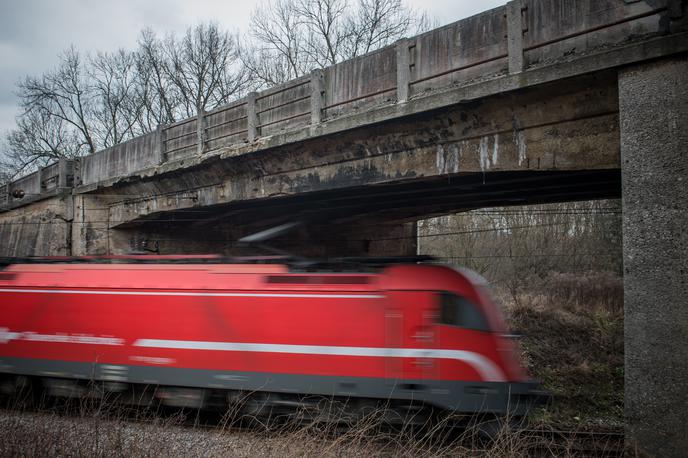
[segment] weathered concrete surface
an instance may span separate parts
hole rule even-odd
[[[624,275],[625,316],[625,412],[629,436],[640,449],[654,457],[685,456],[688,445],[688,233],[688,86],[688,57],[683,57],[631,67],[619,73],[619,91],[623,193]]]
[[[504,93],[672,54],[688,50],[686,2],[681,0],[620,1],[616,0],[513,0],[505,5],[405,40],[401,46],[390,46],[315,72],[206,113],[159,128],[156,132],[134,139],[83,159],[83,169],[74,182],[80,193],[110,187],[119,182],[169,173],[197,165],[211,158],[254,154],[274,148],[342,133],[346,131]]]
[[[75,180],[75,174],[79,173],[78,161],[62,159],[57,162],[41,168],[32,173],[0,187],[0,212],[27,205],[40,200],[49,199],[59,194],[70,192]],[[15,195],[16,191],[20,194]]]
[[[80,182],[85,183],[95,183],[103,176],[114,176],[128,174],[131,170],[144,169],[157,165],[162,161],[159,142],[160,138],[158,132],[153,132],[121,143],[92,155],[87,156],[81,159],[81,165]]]
[[[238,243],[240,238],[283,222],[279,220],[263,220],[250,215],[246,217],[230,217],[222,207],[212,209],[192,208],[182,213],[163,212],[154,220],[141,220],[125,225],[113,218],[111,210],[122,196],[94,195],[81,194],[72,196],[59,204],[64,205],[73,200],[73,228],[69,235],[69,252],[60,254],[70,254],[74,256],[143,253],[178,254],[185,253],[215,253],[233,256],[250,256],[262,253],[255,246],[247,247]],[[317,222],[304,220],[303,226],[268,244],[292,254],[313,257],[350,256],[407,256],[416,254],[416,222],[392,223],[358,216],[352,221],[333,223],[327,220]],[[26,213],[31,214],[36,208],[26,207]],[[274,217],[273,211],[269,209],[265,212]]]
[[[36,202],[28,206],[23,206],[0,214],[0,256],[42,256],[71,255],[72,223],[72,196],[68,194],[63,194]]]
[[[433,179],[451,180],[463,174],[528,171],[565,171],[619,169],[617,75],[609,72],[568,81],[566,85],[546,85],[539,88],[487,98],[478,103],[460,105],[450,109],[354,130],[335,136],[267,150],[261,154],[217,159],[172,173],[136,180],[100,191],[100,195],[129,195],[133,198],[116,198],[109,211],[109,222],[114,227],[162,212],[337,190],[343,193],[354,187]]]
[[[112,224],[109,218],[109,206],[113,201],[113,197],[97,195],[78,195],[73,195],[73,229],[71,233],[71,255],[74,256],[114,254],[111,249],[111,230]]]
[[[223,143],[228,137],[223,137],[220,143],[209,139],[214,149],[201,156],[182,152],[190,148],[196,152],[195,141],[184,147],[169,149],[172,131],[166,132],[167,161],[156,167],[140,170],[132,165],[126,174],[102,177],[98,183],[85,184],[76,188],[79,193],[91,192],[97,189],[106,189],[121,183],[151,177],[157,177],[200,165],[205,162],[232,157],[247,156],[292,144],[339,135],[353,129],[362,128],[436,110],[440,110],[463,103],[478,102],[484,98],[522,89],[533,88],[549,83],[560,84],[564,80],[610,69],[627,64],[681,52],[688,50],[688,35],[683,34],[650,38],[645,41],[599,50],[592,54],[580,54],[549,65],[540,64],[515,75],[493,75],[483,80],[462,86],[435,87],[429,91],[418,94],[406,103],[387,102],[367,110],[352,110],[344,116],[329,118],[320,124],[308,126],[298,129],[287,129],[265,137],[258,137],[253,143],[246,143],[246,138],[232,144]],[[193,119],[174,124],[170,129],[189,128],[185,135],[195,137],[195,130],[188,127],[196,121]],[[241,135],[245,135],[246,116],[237,115],[237,122],[243,122],[244,128]]]

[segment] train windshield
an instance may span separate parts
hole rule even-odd
[[[506,324],[504,320],[504,313],[502,304],[494,296],[491,289],[486,285],[479,285],[475,288],[482,303],[492,311],[490,319],[493,331],[500,333],[504,333],[508,332]]]
[[[466,268],[456,267],[455,270],[462,274],[471,282],[477,293],[480,301],[484,305],[484,309],[487,314],[491,329],[498,333],[507,333],[507,328],[503,317],[504,315],[502,305],[494,296],[486,279],[475,271]]]
[[[480,331],[489,331],[489,326],[479,307],[475,304],[465,297],[448,292],[438,292],[440,311],[440,323]]]

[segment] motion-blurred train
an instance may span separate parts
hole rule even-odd
[[[7,395],[31,383],[53,396],[84,396],[95,384],[106,392],[113,392],[138,403],[160,402],[171,406],[201,408],[230,405],[241,399],[252,414],[288,407],[302,407],[316,397],[344,400],[353,407],[383,401],[399,410],[425,408],[454,412],[521,416],[545,399],[537,384],[527,377],[499,310],[488,293],[484,280],[473,272],[429,264],[395,262],[348,264],[346,269],[331,264],[296,266],[287,262],[231,262],[216,256],[132,256],[103,258],[51,258],[6,262],[0,275],[0,386]]]

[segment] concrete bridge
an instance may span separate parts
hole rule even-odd
[[[414,254],[415,220],[480,207],[623,197],[626,340],[626,415],[629,435],[644,451],[657,456],[680,455],[688,446],[688,330],[686,210],[688,98],[688,6],[685,0],[512,0],[508,4],[275,87],[73,162],[61,161],[0,189],[0,255],[64,255],[113,254],[153,248],[161,252],[235,252],[232,241],[250,232],[287,221],[304,220],[304,229],[283,243],[304,254]]]

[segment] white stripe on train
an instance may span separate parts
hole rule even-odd
[[[362,347],[327,346],[282,344],[219,342],[147,339],[141,339],[134,342],[133,346],[153,348],[246,352],[277,353],[311,355],[370,357],[449,359],[463,362],[474,368],[485,381],[506,381],[506,377],[499,367],[486,357],[477,353],[462,350]]]
[[[148,348],[248,352],[340,356],[449,359],[463,362],[474,368],[485,381],[506,381],[504,374],[491,360],[477,353],[462,350],[394,348],[328,346],[280,344],[246,343],[170,340],[148,339],[135,340],[132,346]],[[52,343],[60,343],[122,346],[125,340],[116,338],[104,338],[87,336],[49,335],[30,332],[11,332],[6,328],[0,328],[0,343],[7,343],[13,340],[40,341]]]

